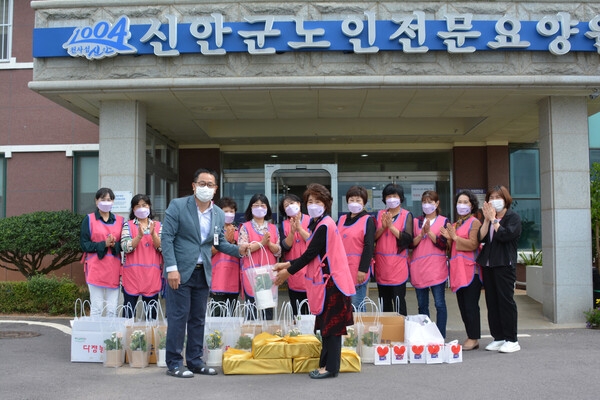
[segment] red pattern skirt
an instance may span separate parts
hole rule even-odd
[[[320,330],[322,336],[339,336],[347,334],[346,327],[354,324],[351,298],[342,293],[337,287],[332,279],[329,279],[326,285],[326,289],[323,312],[315,317],[315,330]]]

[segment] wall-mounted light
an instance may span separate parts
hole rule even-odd
[[[600,92],[598,88],[594,88],[591,94],[588,96],[590,100],[594,100],[598,98],[600,96]]]

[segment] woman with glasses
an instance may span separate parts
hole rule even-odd
[[[106,316],[115,316],[117,307],[119,292],[121,265],[121,232],[124,220],[121,216],[116,215],[111,212],[115,197],[114,192],[109,188],[100,188],[95,195],[97,211],[86,215],[82,223],[80,237],[80,245],[84,253],[83,258],[85,275],[90,294],[91,308],[90,312],[91,316],[100,316],[106,307]]]
[[[153,220],[152,206],[149,196],[142,194],[137,194],[132,198],[129,219],[123,226],[121,236],[121,246],[125,254],[125,258],[123,266],[122,279],[125,313],[126,319],[135,316],[128,313],[134,311],[139,295],[143,302],[147,304],[154,300],[158,300],[158,295],[162,287],[162,275],[161,232],[162,228],[160,222]],[[151,310],[151,317],[156,320],[156,307]]]
[[[274,265],[281,253],[280,241],[277,226],[269,222],[272,218],[272,211],[267,197],[263,194],[254,194],[248,204],[245,215],[246,222],[242,224],[239,230],[238,244],[242,245],[247,244],[250,255],[242,258],[241,263],[242,278],[244,293],[246,300],[254,304],[255,302],[252,285],[247,276],[246,271],[250,268],[266,265]],[[265,310],[265,318],[269,320],[273,318],[273,309],[269,308]]]

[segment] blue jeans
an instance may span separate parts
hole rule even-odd
[[[355,310],[359,312],[365,312],[365,308],[364,303],[361,308],[360,306],[366,296],[367,291],[367,287],[368,281],[363,284],[358,286],[355,286],[356,294],[352,296],[351,297],[352,304]]]
[[[420,289],[415,288],[418,305],[418,313],[430,316],[429,311],[429,290],[431,289],[434,299],[436,311],[436,324],[440,332],[445,339],[446,335],[447,311],[445,300],[445,290],[446,282],[426,288]]]

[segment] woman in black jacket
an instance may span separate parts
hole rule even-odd
[[[498,351],[504,353],[511,353],[521,350],[517,338],[517,308],[514,298],[514,290],[516,279],[517,246],[521,231],[521,219],[519,215],[510,209],[512,198],[507,188],[503,186],[495,186],[486,193],[486,200],[482,208],[484,219],[479,231],[478,239],[484,245],[476,262],[482,267],[482,271],[490,332],[494,340],[485,349],[489,351]]]

